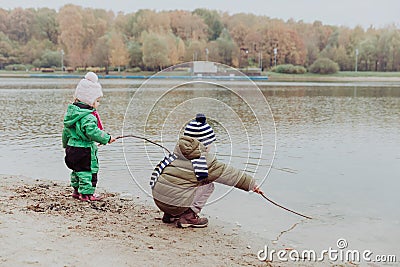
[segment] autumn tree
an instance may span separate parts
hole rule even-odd
[[[389,40],[386,47],[383,49],[386,49],[388,56],[387,55],[388,61],[388,70],[396,71],[400,71],[400,30],[395,28],[393,25],[388,28],[389,34]]]
[[[88,8],[84,9],[79,6],[69,4],[62,7],[59,12],[58,17],[58,22],[60,26],[60,41],[66,51],[68,63],[73,67],[82,66],[87,66],[88,64],[89,57],[94,46],[98,38],[104,35],[107,29],[107,20],[101,17],[96,17],[94,10]]]
[[[210,43],[210,47],[208,49],[210,52],[210,58],[214,61],[220,62],[223,63],[227,65],[232,65],[233,61],[233,57],[234,53],[238,48],[235,44],[230,36],[228,31],[224,30],[221,34],[219,38],[217,40]]]
[[[118,12],[113,21],[113,30],[119,32],[123,35],[129,40],[132,40],[136,38],[134,37],[140,37],[140,33],[138,36],[134,36],[133,31],[133,23],[134,25],[136,19],[134,13],[125,14],[122,12]]]
[[[227,30],[228,30],[231,37],[239,47],[245,47],[249,45],[247,38],[249,39],[248,35],[250,34],[259,33],[260,28],[266,23],[263,17],[257,17],[256,15],[252,14],[238,13],[240,14],[235,14],[231,16],[223,16],[224,21],[223,22],[226,26]]]
[[[2,32],[0,32],[0,66],[1,68],[5,66],[4,65],[15,63],[16,58],[14,54],[17,51],[14,51],[14,46],[13,42],[9,39],[7,35]]]
[[[220,35],[223,29],[223,24],[221,20],[221,17],[218,12],[214,10],[210,10],[202,8],[198,8],[193,11],[193,14],[195,14],[203,18],[203,19],[205,23],[208,27],[208,39],[209,41],[216,40]]]
[[[0,8],[0,68],[2,68],[6,65],[11,63],[13,54],[13,49],[14,45],[12,41],[9,38],[7,34],[8,22],[8,11],[4,10],[5,9]]]
[[[186,11],[179,10],[177,11],[173,11],[169,12],[170,18],[170,27],[173,34],[180,38],[184,41],[193,40],[205,40],[207,37],[207,26],[204,21],[199,15]]]
[[[8,11],[4,10],[6,9],[0,8],[0,32],[4,33],[5,34],[7,33],[7,29],[8,25],[7,26],[8,15]]]
[[[85,35],[86,29],[82,27],[83,23],[83,11],[81,7],[73,5],[66,5],[60,9],[58,16],[58,22],[60,26],[60,32],[59,41],[63,46],[66,53],[66,60],[70,66],[74,67],[81,66],[85,65],[87,57],[85,54]]]
[[[58,58],[57,64],[51,65],[54,66],[61,67],[61,53],[54,44],[50,40],[46,39],[39,40],[35,39],[30,39],[27,44],[20,47],[20,51],[21,63],[28,64],[32,64],[36,67],[47,67],[48,64],[42,65],[42,61],[41,59],[46,53],[47,57],[46,62],[48,58],[49,51],[55,52]]]
[[[399,60],[400,40],[400,33],[398,29],[396,29],[394,25],[391,25],[379,30],[377,36],[378,37],[376,50],[377,60],[376,70],[381,71],[385,71],[394,70],[398,69]]]
[[[42,51],[41,56],[33,61],[33,65],[36,67],[38,67],[51,68],[60,66],[61,69],[61,65],[60,54],[58,51],[51,50],[45,49],[47,50]]]
[[[105,34],[105,35],[99,38],[94,46],[90,57],[88,62],[90,66],[95,66],[104,67],[105,69],[106,74],[108,74],[110,65],[110,57],[111,59],[110,50],[111,52],[110,45],[110,34]]]
[[[299,37],[303,40],[306,51],[306,56],[305,65],[310,66],[320,55],[321,51],[323,51],[326,47],[330,36],[334,29],[330,26],[323,25],[321,21],[315,21],[311,24],[307,24],[302,22],[297,23],[292,26],[299,35]]]
[[[277,64],[283,64],[287,63],[295,65],[303,65],[306,60],[306,49],[304,44],[302,40],[298,35],[298,34],[289,28],[280,20],[272,20],[269,24],[265,25],[265,29],[261,30],[263,38],[261,42],[262,52],[268,60],[271,67],[274,60],[274,49],[276,48],[278,52],[277,55]]]
[[[143,61],[146,67],[162,70],[166,66],[170,65],[170,62],[168,58],[168,46],[163,37],[159,34],[151,32],[150,33],[144,32],[142,37],[143,43]]]
[[[158,38],[163,41],[166,44],[167,50],[168,65],[174,65],[182,62],[185,54],[185,45],[182,39],[176,36],[171,33],[166,33],[162,34],[158,34]]]
[[[135,67],[143,67],[143,52],[142,47],[139,42],[131,41],[129,41],[127,47],[130,59],[129,65]]]
[[[110,61],[112,65],[118,67],[118,72],[120,72],[121,65],[122,66],[126,66],[129,62],[129,53],[127,47],[121,34],[116,32],[112,32],[111,34],[110,45]]]
[[[359,51],[360,55],[359,58],[360,62],[359,66],[360,70],[364,70],[367,71],[371,70],[375,70],[376,65],[377,61],[377,53],[376,49],[375,49],[377,45],[378,39],[376,36],[369,36],[364,40],[360,43],[359,47],[360,47]]]
[[[284,62],[287,63],[295,65],[304,65],[306,60],[306,50],[303,41],[294,30],[288,30],[284,36],[287,38],[285,43],[285,47],[287,50]]]
[[[33,37],[34,39],[41,40],[48,40],[57,46],[58,42],[59,28],[57,21],[57,14],[56,10],[47,8],[39,8],[34,14]]]
[[[185,50],[184,60],[182,60],[187,62],[191,61],[198,61],[205,60],[206,58],[205,53],[207,45],[206,41],[204,40],[193,40],[189,42],[188,43]]]
[[[14,8],[8,15],[6,24],[7,26],[7,31],[8,35],[11,40],[16,41],[21,44],[26,44],[29,40],[31,38],[33,21],[34,16],[32,11],[28,9]]]
[[[140,10],[133,15],[135,16],[130,19],[130,24],[132,35],[135,39],[139,39],[142,33],[146,31],[148,32],[161,33],[165,33],[170,31],[170,25],[169,16],[167,12],[162,12],[158,13],[152,10],[146,10]]]
[[[244,42],[246,43],[242,46],[246,48],[248,52],[248,56],[250,65],[254,66],[258,66],[260,63],[262,56],[262,51],[263,49],[261,45],[262,43],[262,38],[256,29],[251,29],[251,30],[246,36]]]
[[[192,12],[182,10],[168,11],[141,10],[126,14],[120,12],[115,16],[113,12],[100,9],[85,8],[71,4],[63,6],[59,11],[46,8],[17,8],[10,10],[0,9],[0,68],[10,64],[19,63],[40,65],[44,62],[55,62],[63,48],[66,63],[72,67],[94,65],[107,66],[111,64],[120,65],[139,66],[143,68],[160,68],[185,61],[198,60],[206,60],[206,54],[211,59],[238,67],[240,61],[243,65],[258,66],[261,59],[264,66],[272,66],[274,62],[274,49],[277,49],[277,64],[290,64],[308,67],[319,58],[328,58],[339,64],[341,70],[353,70],[356,62],[356,49],[358,53],[357,63],[359,70],[386,71],[400,71],[400,32],[397,25],[392,25],[382,28],[371,27],[366,30],[359,26],[353,28],[325,25],[320,21],[308,23],[291,19],[287,21],[251,14],[238,13],[232,15],[202,8],[197,9]]]

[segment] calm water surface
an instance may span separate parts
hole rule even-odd
[[[266,82],[259,85],[273,112],[276,128],[276,146],[275,159],[270,170],[275,145],[273,123],[268,115],[258,120],[253,111],[265,111],[267,106],[257,93],[244,93],[248,102],[225,88],[209,84],[192,84],[175,88],[159,97],[161,91],[174,86],[172,81],[159,81],[159,85],[151,85],[143,95],[135,95],[143,80],[101,80],[105,96],[99,109],[107,131],[116,136],[122,133],[141,133],[171,149],[185,120],[200,110],[216,119],[211,122],[217,133],[218,141],[213,149],[221,161],[228,162],[254,175],[266,193],[277,202],[315,218],[308,221],[270,205],[257,195],[218,186],[209,206],[203,212],[210,217],[228,222],[260,235],[267,245],[272,243],[278,247],[292,247],[300,249],[321,249],[336,248],[336,239],[346,238],[350,249],[371,250],[377,254],[399,254],[400,228],[400,83],[278,83]],[[62,118],[78,80],[70,79],[24,79],[2,78],[0,85],[0,174],[20,174],[33,177],[65,181],[69,180],[69,171],[63,163],[64,152],[61,146]],[[112,191],[131,193],[150,205],[154,202],[146,195],[148,180],[153,167],[165,155],[160,148],[133,139],[127,139],[100,148],[100,186]],[[231,85],[245,89],[245,85],[238,82]],[[260,130],[264,134],[261,141]]]

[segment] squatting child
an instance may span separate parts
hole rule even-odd
[[[182,228],[191,227],[195,227],[199,228],[208,226],[208,219],[199,217],[199,213],[205,205],[207,201],[214,189],[214,182],[220,183],[238,188],[247,191],[251,190],[258,193],[262,193],[251,176],[242,171],[238,170],[233,167],[218,161],[215,156],[209,153],[210,144],[216,140],[215,134],[212,128],[207,122],[204,114],[197,114],[196,118],[189,122],[185,127],[183,136],[180,137],[173,153],[164,158],[156,167],[152,175],[150,184],[152,188],[153,199],[160,210],[164,212],[162,220],[165,223],[171,223],[176,222],[177,226]]]

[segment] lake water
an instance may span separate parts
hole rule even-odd
[[[259,235],[270,246],[317,250],[335,248],[338,238],[346,238],[350,249],[370,250],[377,254],[396,254],[399,260],[400,224],[400,83],[306,83],[264,82],[257,84],[261,92],[242,82],[179,82],[166,80],[149,83],[142,80],[104,79],[102,83],[105,96],[99,109],[107,131],[116,136],[123,134],[137,134],[155,141],[172,150],[183,125],[199,111],[209,116],[218,138],[212,150],[220,160],[247,171],[255,177],[265,193],[276,202],[314,218],[307,220],[271,205],[258,195],[220,186],[216,190],[204,212],[212,220],[226,222]],[[78,79],[32,79],[0,78],[0,173],[21,175],[67,182],[70,174],[63,161],[64,152],[61,146],[62,121],[67,105],[71,100]],[[148,196],[149,188],[148,183],[152,169],[165,154],[159,147],[131,138],[127,138],[99,148],[100,167],[99,186],[108,190],[132,194],[150,205],[155,205]]]

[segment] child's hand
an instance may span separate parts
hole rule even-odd
[[[108,143],[109,144],[114,143],[112,142],[116,141],[116,138],[115,138],[111,136],[111,137]]]
[[[255,184],[252,190],[254,192],[259,194],[263,194],[262,190],[256,185]]]

